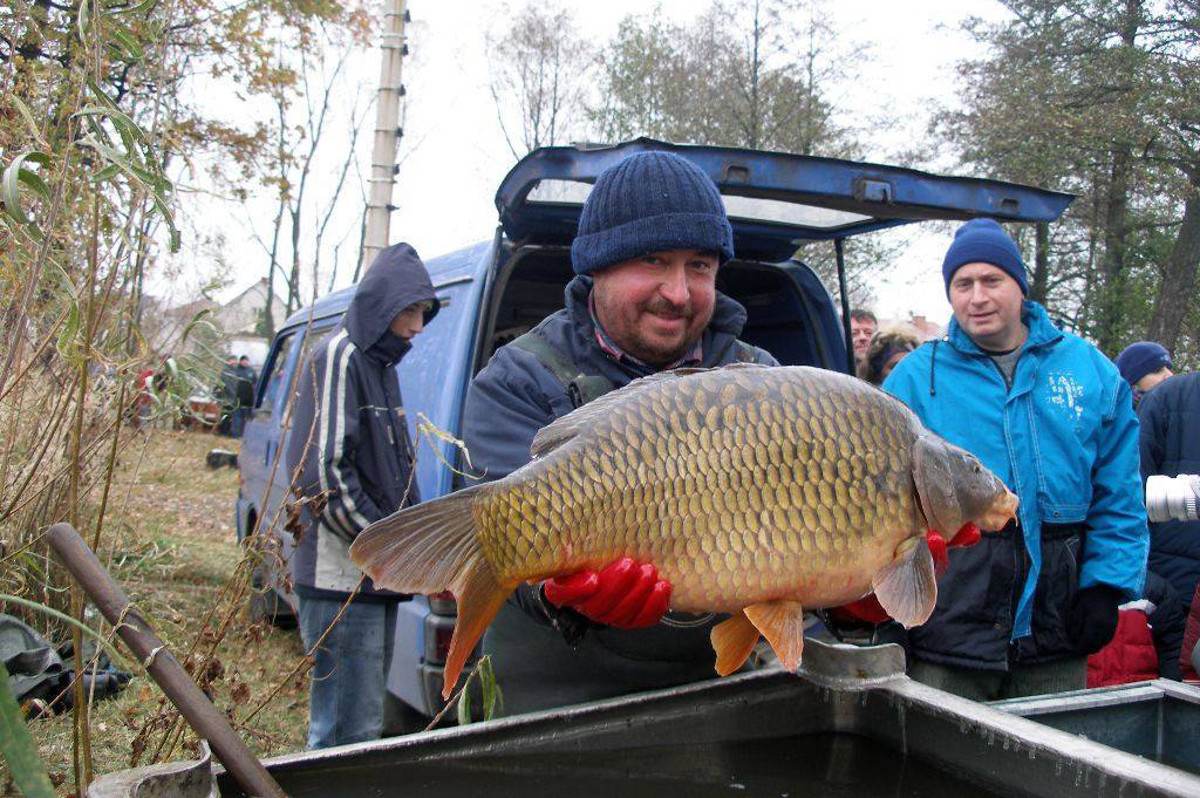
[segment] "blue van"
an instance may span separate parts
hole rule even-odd
[[[745,306],[749,317],[742,338],[771,352],[783,364],[808,365],[843,371],[849,370],[847,306],[843,284],[841,315],[815,272],[792,256],[801,242],[831,240],[840,260],[843,240],[859,234],[931,219],[964,220],[983,215],[1007,221],[1034,222],[1056,220],[1073,198],[1069,195],[989,180],[939,176],[898,167],[732,148],[673,145],[645,138],[609,147],[547,147],[532,152],[513,167],[495,194],[500,223],[490,240],[426,261],[441,305],[440,313],[398,367],[412,437],[417,446],[417,480],[426,500],[453,491],[464,400],[469,382],[497,349],[563,306],[563,289],[572,276],[569,250],[582,204],[599,172],[634,152],[667,149],[693,161],[711,177],[722,192],[734,230],[736,259],[721,267],[717,288]],[[242,479],[236,509],[239,541],[256,534],[268,551],[256,573],[251,615],[281,619],[290,614],[294,605],[284,567],[291,545],[283,503],[290,477],[279,453],[286,450],[288,403],[295,392],[293,376],[310,349],[336,324],[354,294],[352,286],[328,295],[286,320],[274,338],[258,387],[253,418],[246,428],[239,461]],[[410,711],[428,717],[440,709],[441,673],[454,621],[454,602],[443,595],[401,604],[388,689]]]

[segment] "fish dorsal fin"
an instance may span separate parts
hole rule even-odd
[[[581,431],[589,428],[601,417],[610,411],[613,406],[645,388],[711,370],[703,368],[685,367],[655,373],[635,380],[592,401],[555,420],[538,431],[533,440],[530,451],[533,458],[543,457],[574,437]]]
[[[921,535],[903,540],[897,548],[893,561],[876,574],[872,581],[874,592],[882,608],[894,619],[908,629],[923,624],[933,612],[937,597],[937,589],[932,556],[925,538]]]

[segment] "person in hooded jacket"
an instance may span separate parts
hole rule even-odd
[[[419,500],[414,475],[414,451],[409,435],[396,367],[412,345],[412,340],[437,313],[438,305],[430,276],[412,246],[398,243],[382,251],[362,279],[341,322],[315,346],[298,374],[292,426],[287,443],[287,462],[302,522],[289,566],[299,603],[299,627],[306,648],[314,652],[315,663],[311,674],[309,748],[319,748],[380,738],[383,729],[386,680],[392,652],[397,602],[410,598],[377,589],[348,558],[349,545],[367,525]]]
[[[733,257],[732,231],[718,189],[704,172],[679,155],[656,151],[633,154],[601,173],[585,203],[570,254],[576,276],[565,288],[565,307],[498,351],[470,385],[464,413],[464,437],[473,465],[488,479],[500,479],[528,462],[532,440],[539,429],[580,406],[635,379],[680,366],[714,367],[740,361],[778,365],[769,353],[737,340],[748,315],[741,305],[715,290],[718,268]],[[712,615],[690,616],[667,613],[671,585],[657,578],[654,566],[623,559],[598,572],[586,572],[519,589],[493,622],[485,639],[508,712],[514,714],[681,684],[714,676],[714,657],[708,634],[717,620]]]
[[[978,701],[1084,688],[1087,656],[1103,647],[1115,634],[1119,605],[1142,596],[1149,538],[1138,466],[1138,428],[1129,387],[1110,360],[1089,343],[1056,327],[1041,304],[1028,300],[1027,272],[1015,243],[993,219],[975,219],[960,227],[943,261],[943,276],[953,312],[946,338],[926,343],[900,361],[881,387],[906,403],[930,430],[977,455],[1020,499],[1016,523],[968,548],[952,549],[930,621],[909,631],[911,677]]]

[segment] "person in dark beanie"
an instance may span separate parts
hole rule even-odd
[[[1140,341],[1128,346],[1117,356],[1115,363],[1122,376],[1132,387],[1134,405],[1138,406],[1142,397],[1153,388],[1173,375],[1170,353],[1159,343],[1148,341]]]
[[[1147,524],[1138,467],[1138,426],[1127,385],[1111,362],[1091,344],[1054,326],[1042,305],[1029,300],[1024,263],[1014,240],[992,219],[976,219],[959,227],[941,267],[953,314],[946,337],[926,343],[900,361],[881,387],[906,402],[932,431],[977,455],[1020,499],[1017,522],[967,548],[951,548],[934,613],[927,623],[909,631],[911,677],[978,701],[1084,688],[1087,656],[1105,646],[1116,630],[1119,605],[1142,596],[1148,548]]]
[[[529,461],[534,433],[557,418],[637,378],[680,366],[712,367],[740,361],[776,365],[770,354],[737,340],[747,318],[744,308],[715,289],[717,270],[734,256],[732,229],[714,181],[684,156],[651,150],[629,156],[600,174],[583,208],[570,255],[576,276],[565,289],[565,307],[498,351],[470,385],[464,413],[464,438],[474,466],[490,480],[502,478]],[[483,648],[491,654],[508,713],[531,711],[711,678],[713,674],[709,634],[715,618],[665,614],[671,586],[657,577],[652,566],[623,560],[603,569],[521,588],[490,627]]]
[[[299,528],[289,527],[298,538],[289,565],[298,603],[301,639],[315,660],[311,675],[308,747],[320,748],[380,738],[383,729],[386,682],[392,652],[398,602],[409,598],[377,589],[348,558],[349,545],[367,525],[419,500],[414,477],[414,453],[405,416],[396,367],[439,308],[429,274],[414,249],[405,243],[383,249],[362,279],[341,322],[316,345],[298,373],[292,427],[286,445],[287,463],[292,479],[292,507],[299,515]]]

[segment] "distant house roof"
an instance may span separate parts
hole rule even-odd
[[[214,321],[229,335],[250,333],[255,334],[263,309],[267,306],[268,286],[266,278],[261,278],[236,296],[214,310]],[[287,308],[277,294],[272,297],[272,317],[276,324],[282,323]]]

